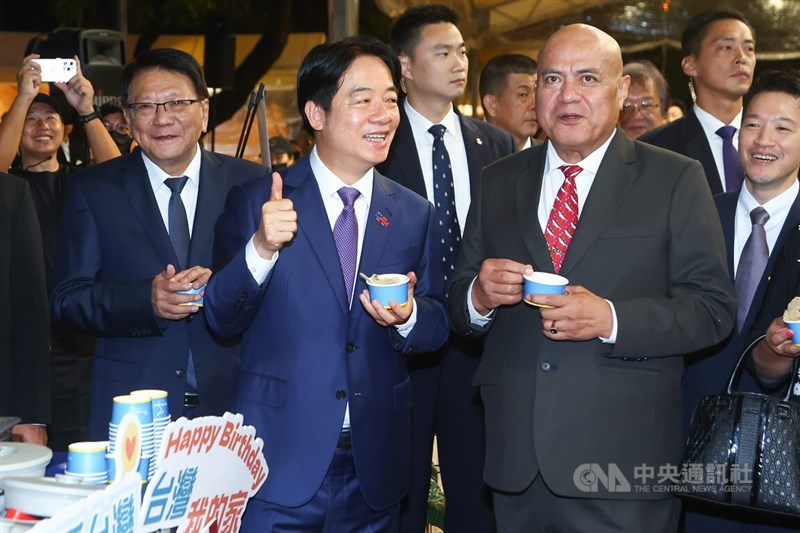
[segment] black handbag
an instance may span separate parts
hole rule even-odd
[[[743,360],[761,337],[749,345],[741,355],[730,377],[726,392],[707,396],[695,410],[682,463],[684,474],[677,491],[680,495],[720,503],[785,514],[800,515],[800,405],[790,400],[793,380],[797,374],[798,362],[796,358],[785,396],[781,398],[755,393],[733,391],[742,370]]]

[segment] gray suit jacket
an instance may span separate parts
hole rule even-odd
[[[645,464],[655,468],[678,463],[681,453],[681,356],[724,339],[735,322],[734,291],[726,270],[724,236],[699,163],[631,139],[618,130],[601,164],[560,272],[573,283],[613,302],[619,324],[616,345],[603,344],[599,339],[581,342],[553,342],[542,335],[539,310],[523,303],[497,309],[491,322],[485,329],[471,326],[466,304],[468,289],[485,258],[508,258],[551,273],[553,269],[537,214],[546,150],[546,143],[501,160],[485,169],[479,194],[473,200],[455,280],[450,291],[448,309],[454,329],[470,336],[485,335],[485,349],[473,384],[480,385],[487,418],[486,482],[498,490],[521,491],[541,472],[550,490],[565,496],[615,498],[662,498],[664,493],[608,492],[599,484],[597,492],[585,493],[576,477],[585,463],[615,464],[633,485],[634,467]]]

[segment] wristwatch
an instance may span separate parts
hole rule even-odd
[[[93,120],[100,118],[99,112],[95,110],[92,113],[84,115],[79,115],[79,120],[81,123],[85,124]]]

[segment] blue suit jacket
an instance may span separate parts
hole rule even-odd
[[[718,393],[725,388],[736,361],[751,340],[766,331],[766,326],[758,323],[757,316],[768,316],[767,324],[774,318],[781,315],[792,295],[788,294],[782,295],[779,303],[769,303],[765,296],[779,257],[790,252],[794,258],[800,256],[800,249],[784,251],[784,247],[794,241],[793,248],[800,247],[800,241],[789,239],[790,235],[796,234],[800,218],[800,195],[795,200],[787,216],[754,296],[741,331],[734,330],[726,341],[717,346],[688,358],[684,374],[684,435],[688,430],[692,413],[705,396]],[[714,198],[722,226],[725,239],[727,260],[730,274],[733,281],[733,251],[735,232],[735,215],[739,191],[718,195]],[[742,377],[737,390],[750,391],[760,391],[757,382],[751,374],[745,373]]]
[[[140,151],[89,168],[72,179],[64,207],[55,288],[51,296],[52,311],[60,323],[95,334],[97,338],[91,393],[90,434],[94,440],[107,436],[113,396],[144,388],[168,390],[170,411],[174,418],[182,414],[189,349],[193,354],[202,414],[222,414],[230,404],[238,350],[236,342],[223,342],[213,336],[206,324],[203,310],[181,321],[164,320],[155,317],[151,302],[152,279],[169,264],[177,265],[177,259],[153,194]],[[232,186],[263,175],[263,169],[253,163],[203,151],[197,204],[188,264],[210,267],[215,224],[224,206],[224,199]]]
[[[262,204],[269,199],[271,179],[233,189],[217,229],[215,264],[221,267],[212,278],[205,296],[206,312],[213,329],[225,337],[244,334],[234,407],[264,440],[264,452],[271,473],[256,497],[285,506],[298,506],[310,500],[320,488],[334,454],[346,407],[349,402],[353,452],[360,488],[370,508],[383,509],[399,501],[409,486],[409,435],[411,392],[403,354],[432,351],[447,341],[448,325],[442,299],[442,271],[431,233],[433,208],[419,197],[376,172],[359,269],[365,273],[415,272],[418,278],[415,293],[418,321],[406,339],[393,328],[380,327],[366,312],[355,297],[349,310],[337,250],[316,180],[307,157],[283,172],[283,197],[291,199],[298,217],[298,232],[284,248],[264,284],[258,286],[246,266],[244,247],[260,223]],[[356,295],[366,287],[360,278],[355,287]],[[375,219],[384,215],[388,226]]]
[[[673,151],[699,161],[703,167],[712,196],[723,192],[722,184],[714,158],[706,136],[693,108],[690,108],[684,117],[646,133],[640,137],[641,141]]]

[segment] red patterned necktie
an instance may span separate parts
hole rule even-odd
[[[545,232],[545,237],[553,264],[555,273],[559,273],[570,242],[574,234],[578,220],[578,199],[575,178],[583,169],[576,165],[564,165],[558,168],[565,174],[565,180],[559,190],[548,220]]]

